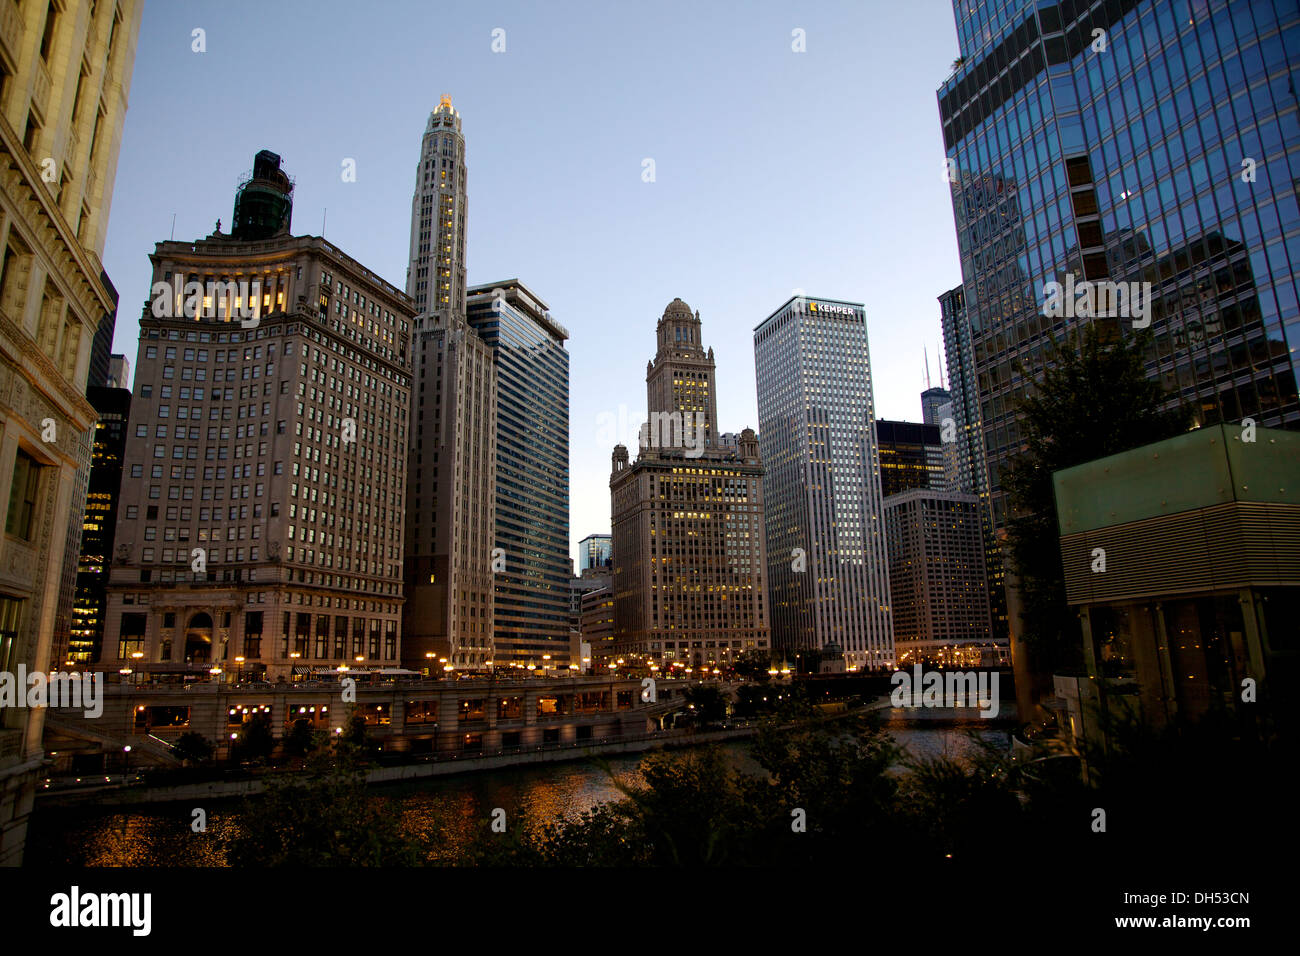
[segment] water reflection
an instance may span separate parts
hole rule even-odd
[[[509,769],[455,777],[406,782],[376,789],[376,793],[394,802],[406,831],[421,834],[434,860],[449,860],[484,827],[495,807],[506,810],[508,825],[528,832],[562,816],[574,817],[600,803],[622,798],[616,782],[631,786],[642,782],[638,769],[642,755],[618,755],[603,760]],[[207,813],[205,834],[191,831],[192,806],[178,804],[117,811],[90,807],[38,809],[31,822],[27,844],[26,865],[225,867],[220,840],[237,829],[240,800],[203,801]],[[977,721],[935,729],[885,725],[886,730],[913,756],[966,758],[979,749],[969,735],[971,731],[1005,749],[1007,733],[988,731]],[[721,747],[730,766],[748,773],[761,772],[743,741]]]

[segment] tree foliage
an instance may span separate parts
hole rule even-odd
[[[1041,379],[1016,405],[1020,414],[1020,436],[1025,447],[1002,478],[1009,497],[1008,539],[1011,565],[1020,579],[1023,636],[1045,669],[1077,664],[1081,652],[1077,623],[1067,607],[1052,475],[1056,471],[1177,435],[1188,427],[1189,409],[1162,410],[1168,398],[1158,382],[1145,377],[1145,357],[1151,338],[1146,331],[1128,339],[1108,335],[1092,323],[1055,344]]]
[[[264,795],[246,800],[236,834],[226,841],[227,860],[235,867],[306,866],[410,866],[424,862],[421,838],[407,832],[389,801],[367,794],[363,767],[346,743],[334,755],[325,750],[311,757],[309,777],[268,776]]]
[[[183,761],[190,761],[196,763],[201,763],[210,759],[214,752],[214,744],[200,733],[193,731],[187,731],[178,737],[173,746],[176,755]]]

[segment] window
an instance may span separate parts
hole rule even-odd
[[[34,516],[37,505],[40,476],[40,466],[36,460],[19,448],[16,454],[6,524],[6,533],[25,540],[30,540]]]
[[[40,48],[40,55],[42,60],[48,63],[57,24],[58,12],[53,0],[50,0],[47,10],[45,25]]]
[[[6,597],[0,597],[0,672],[11,673],[15,670],[14,657],[16,650],[22,606],[24,602]]]

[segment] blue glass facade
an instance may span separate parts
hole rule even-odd
[[[1300,7],[1292,0],[1006,2],[954,5],[963,60],[938,93],[962,266],[964,308],[945,308],[945,343],[957,412],[982,431],[984,474],[971,490],[982,495],[986,484],[995,528],[1006,526],[1000,475],[1021,444],[1013,402],[1040,372],[1052,338],[1081,322],[1098,321],[1127,336],[1143,321],[1054,317],[1042,314],[1049,281],[1151,282],[1149,375],[1192,409],[1199,425],[1252,417],[1261,425],[1300,427],[1296,387],[1300,325],[1296,275],[1300,270],[1300,125],[1297,121],[1297,83],[1288,64],[1300,63]]]
[[[468,323],[493,353],[497,382],[495,546],[504,552],[505,569],[494,574],[494,651],[497,665],[532,663],[542,667],[544,655],[550,655],[553,667],[569,664],[569,586],[571,563],[569,555],[569,356],[563,345],[568,333],[550,318],[543,303],[516,280],[471,288],[467,302]]]

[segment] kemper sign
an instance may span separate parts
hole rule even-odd
[[[821,312],[839,314],[853,316],[856,314],[854,309],[848,306],[821,304],[812,301],[809,305],[810,312]]]

